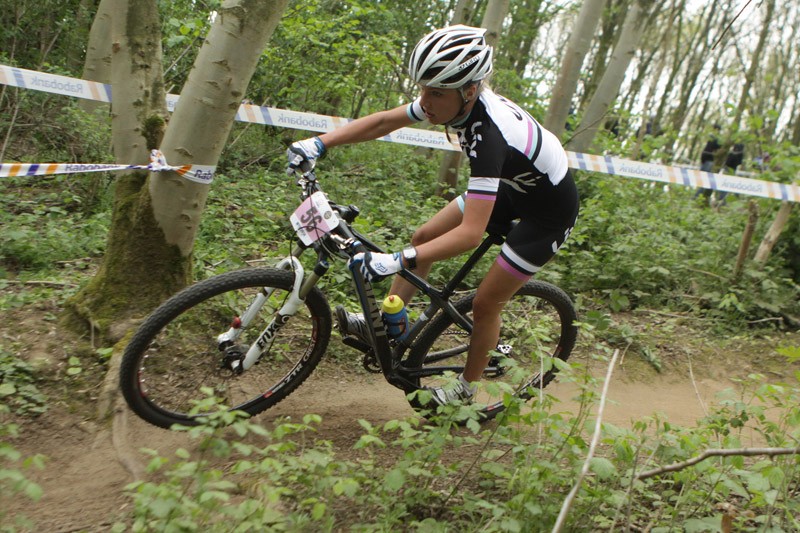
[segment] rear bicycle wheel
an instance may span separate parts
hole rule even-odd
[[[312,289],[296,313],[278,329],[270,346],[252,367],[240,373],[234,371],[226,360],[246,352],[252,343],[264,341],[262,335],[292,291],[294,276],[293,272],[269,268],[239,270],[219,275],[190,286],[163,303],[141,325],[127,346],[121,362],[120,386],[127,404],[141,418],[159,427],[169,428],[172,424],[197,425],[202,414],[193,411],[199,402],[207,398],[209,391],[231,410],[239,410],[255,415],[278,403],[298,387],[310,374],[324,355],[331,335],[331,312],[326,298],[318,288]],[[223,352],[219,347],[217,337],[228,330],[231,325],[266,287],[273,291],[248,327],[243,329],[233,345]]]
[[[508,394],[527,400],[553,380],[558,369],[552,359],[567,360],[575,344],[577,336],[576,314],[572,301],[563,290],[549,283],[536,280],[527,283],[511,298],[501,313],[501,329],[497,352],[493,353],[473,403],[481,405],[484,419],[491,419],[504,410],[504,397]],[[452,382],[443,375],[448,371],[458,374],[465,365],[471,336],[444,314],[439,314],[426,328],[414,344],[405,363],[407,367],[431,374],[411,380],[419,387],[431,387],[442,386]],[[474,291],[454,304],[457,310],[471,319],[472,302],[475,296]],[[431,410],[432,405],[421,405],[415,394],[409,401],[416,410]]]

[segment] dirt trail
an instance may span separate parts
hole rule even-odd
[[[172,457],[175,449],[189,443],[184,435],[152,427],[126,412],[121,419],[125,426],[115,442],[109,429],[56,407],[25,429],[24,439],[14,444],[24,454],[41,453],[48,457],[46,470],[28,475],[42,486],[45,495],[38,503],[26,504],[20,510],[35,523],[34,531],[64,532],[79,531],[106,531],[117,518],[130,510],[130,503],[121,492],[133,478],[120,462],[118,451],[128,451],[145,465],[148,458],[137,450],[144,448],[157,449],[162,456]],[[324,419],[319,431],[320,438],[333,441],[339,449],[345,449],[353,444],[363,432],[357,421],[362,418],[377,424],[391,419],[407,417],[413,413],[401,392],[386,383],[381,376],[330,370],[315,373],[299,390],[274,409],[255,419],[267,425],[279,417],[290,416],[297,420],[307,413],[317,413]],[[716,393],[733,385],[728,379],[703,379],[696,383],[687,375],[651,376],[645,381],[635,381],[624,366],[617,369],[610,390],[604,420],[622,427],[641,417],[661,412],[675,425],[693,426],[705,413],[705,406],[712,404]],[[562,401],[559,410],[567,411],[577,408],[573,399],[578,387],[557,380],[547,390]]]

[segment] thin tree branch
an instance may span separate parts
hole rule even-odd
[[[616,349],[613,355],[608,368],[603,389],[598,408],[594,433],[590,445],[588,453],[580,473],[572,489],[562,505],[559,515],[552,531],[555,533],[561,532],[573,502],[582,482],[589,470],[590,464],[600,437],[602,426],[602,417],[604,409],[613,370],[619,355],[619,349]]]
[[[800,455],[800,447],[794,448],[751,448],[729,449],[710,449],[705,451],[700,455],[685,461],[647,471],[637,475],[635,479],[642,480],[662,474],[681,470],[699,463],[710,457],[720,456],[724,457],[731,456],[760,456],[762,455],[770,457],[780,455]]]
[[[699,391],[695,377],[693,372],[693,368],[691,354],[687,349],[688,366],[690,378],[691,382],[697,398],[703,411],[705,416],[708,416],[708,412],[704,402]]]
[[[739,11],[736,15],[726,27],[712,46],[711,49],[714,50],[719,43],[727,32],[733,25],[734,23],[743,12],[752,2],[752,0],[748,0],[748,1]]]

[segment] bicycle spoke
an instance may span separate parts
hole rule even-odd
[[[274,290],[248,327],[240,330],[237,338],[223,352],[219,347],[218,338],[253,300],[263,287],[259,284],[225,287],[198,296],[194,302],[171,304],[178,310],[165,318],[159,318],[157,313],[150,326],[143,325],[143,339],[138,345],[132,341],[121,381],[126,398],[135,410],[145,418],[152,417],[157,425],[167,425],[167,420],[191,423],[190,410],[211,394],[230,409],[241,409],[254,414],[276,403],[304,380],[324,353],[330,333],[330,312],[326,302],[318,292],[277,330],[271,342],[264,346],[265,351],[254,365],[242,372],[236,371],[226,358],[243,357],[252,344],[258,341],[285,301],[292,285],[289,273],[267,270],[265,281],[280,281],[284,286]],[[232,275],[231,280],[242,282]]]
[[[553,378],[553,357],[566,359],[575,341],[574,311],[567,295],[551,285],[536,282],[525,286],[510,300],[501,313],[501,328],[498,349],[490,354],[490,359],[474,401],[486,407],[490,417],[502,410],[504,397],[509,394],[528,398]],[[409,358],[410,363],[423,366],[425,375],[418,378],[419,384],[424,387],[444,386],[450,378],[443,375],[446,370],[457,374],[466,363],[469,334],[452,324],[451,320],[444,318],[430,326],[420,338],[419,345]],[[471,318],[471,297],[459,303],[458,309]],[[429,375],[438,370],[440,375]]]

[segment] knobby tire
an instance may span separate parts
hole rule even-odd
[[[533,280],[525,284],[506,305],[501,314],[502,320],[500,342],[513,346],[510,359],[498,365],[490,363],[490,370],[485,373],[475,403],[486,406],[482,409],[482,418],[487,419],[494,418],[505,409],[504,395],[510,393],[526,401],[552,381],[559,369],[548,358],[568,359],[577,339],[576,312],[569,296],[561,289],[547,282]],[[454,373],[465,364],[470,335],[453,323],[448,315],[440,312],[423,331],[410,352],[405,364],[409,368],[452,368]],[[475,290],[453,304],[458,311],[470,317]],[[448,381],[440,376],[429,376],[412,380],[416,386],[442,386]],[[418,395],[412,395],[409,400],[412,406],[419,411],[431,411],[431,405],[421,405]],[[456,353],[459,354],[439,361],[430,361],[436,354]]]
[[[197,283],[176,294],[156,309],[140,326],[127,346],[121,363],[120,386],[126,402],[139,417],[156,426],[168,428],[174,424],[197,425],[202,415],[197,406],[211,395],[219,399],[230,410],[239,410],[253,416],[280,402],[305,381],[321,360],[330,339],[332,322],[330,307],[324,294],[317,288],[312,289],[299,310],[279,331],[271,347],[254,366],[239,375],[222,366],[223,353],[217,346],[217,336],[228,330],[234,317],[239,315],[263,287],[274,287],[275,291],[248,329],[242,331],[239,341],[244,351],[257,339],[291,292],[295,275],[289,271],[270,268],[254,268],[225,273]]]

